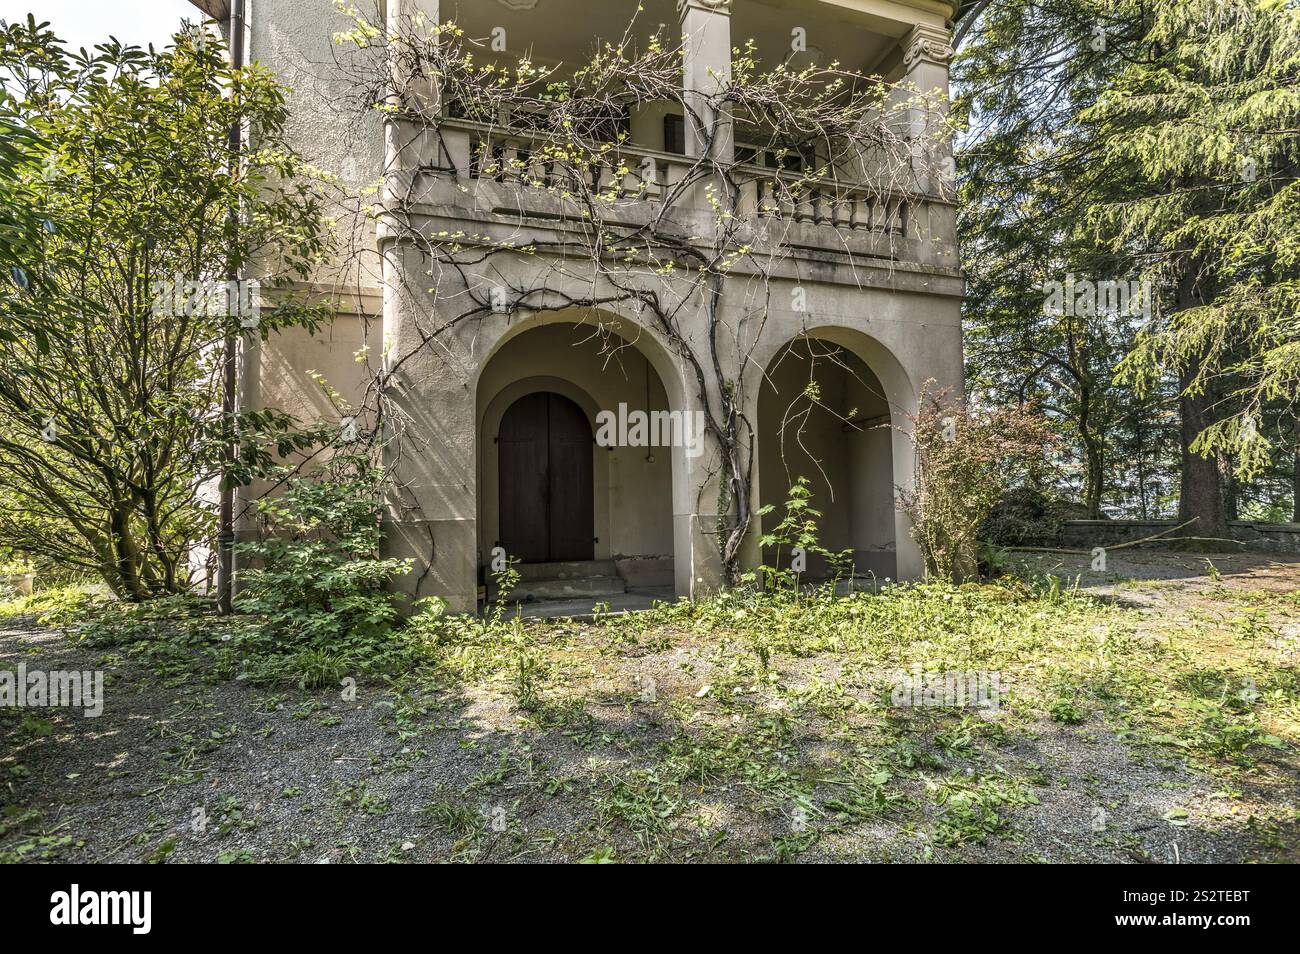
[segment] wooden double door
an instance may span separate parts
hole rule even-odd
[[[574,401],[553,392],[534,392],[513,402],[501,420],[498,439],[500,544],[509,556],[526,563],[594,560],[594,515],[593,492],[594,440],[586,414]]]

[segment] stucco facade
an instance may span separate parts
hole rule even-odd
[[[541,391],[578,406],[595,434],[601,412],[625,408],[690,413],[717,396],[683,361],[678,347],[626,303],[614,303],[599,313],[561,309],[483,316],[440,333],[436,347],[421,346],[427,328],[456,313],[419,250],[383,220],[339,224],[362,254],[345,271],[320,280],[344,305],[332,328],[314,337],[299,333],[245,346],[240,393],[247,406],[276,406],[309,417],[332,413],[313,378],[321,376],[343,395],[356,394],[384,356],[404,355],[383,383],[410,439],[392,460],[400,486],[385,526],[388,552],[414,561],[400,586],[414,596],[442,596],[457,610],[472,610],[493,548],[501,544],[503,480],[499,437],[503,420],[521,398]],[[867,204],[781,210],[780,237],[788,252],[765,278],[763,318],[754,320],[753,277],[742,264],[724,278],[719,317],[735,341],[721,353],[720,378],[743,383],[745,418],[758,424],[751,506],[780,505],[796,476],[809,478],[829,549],[851,551],[858,573],[903,579],[919,577],[923,564],[895,495],[912,480],[913,458],[905,427],[927,382],[959,395],[962,382],[961,293],[952,201],[947,184],[921,173],[884,223]],[[344,26],[329,0],[249,0],[249,56],[270,67],[290,86],[295,138],[305,156],[354,185],[383,181],[380,201],[402,192],[422,229],[461,231],[524,243],[542,241],[567,227],[552,195],[472,173],[471,151],[485,133],[468,122],[448,122],[439,146],[340,107],[347,92],[330,34]],[[750,36],[779,38],[805,28],[813,55],[854,58],[847,65],[947,96],[948,22],[955,5],[933,0],[666,0],[648,4],[650,18],[679,23],[686,47],[683,86],[704,96],[729,72],[729,51]],[[714,532],[717,492],[711,447],[598,446],[593,440],[591,470],[592,560],[613,561],[628,584],[670,586],[678,595],[695,596],[723,583]],[[520,53],[571,55],[597,33],[584,32],[586,4],[565,0],[389,0],[389,17],[423,11],[430,19],[469,19],[481,30],[499,19]],[[490,270],[468,280],[525,287],[532,280],[579,295],[600,281],[570,266],[559,272],[542,254],[495,255]],[[665,147],[663,116],[645,108],[630,117],[631,141],[664,182],[682,158]],[[833,370],[819,378],[821,401],[802,418],[797,437],[781,429],[806,387],[811,354],[834,353]],[[675,213],[685,234],[707,234],[710,214],[703,197]],[[751,568],[762,561],[757,520],[741,560]],[[680,323],[687,341],[705,349],[703,319]],[[694,286],[683,280],[680,292],[688,305]],[[609,0],[600,17],[621,6]]]

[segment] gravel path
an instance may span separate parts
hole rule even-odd
[[[491,684],[400,701],[382,685],[360,685],[354,701],[321,692],[269,691],[232,682],[164,680],[134,661],[79,646],[25,618],[0,622],[0,666],[52,669],[105,668],[108,705],[98,719],[60,708],[0,713],[0,778],[3,782],[0,858],[94,862],[576,860],[607,852],[620,859],[645,851],[644,829],[609,821],[630,776],[654,805],[655,760],[647,755],[678,733],[690,717],[607,687],[584,687],[581,717],[550,727],[519,719],[508,694]],[[804,860],[873,861],[1231,862],[1298,859],[1296,824],[1261,831],[1249,822],[1254,806],[1297,817],[1296,767],[1284,759],[1275,767],[1291,779],[1224,799],[1220,783],[1191,771],[1176,759],[1138,753],[1096,718],[1076,727],[1045,722],[995,748],[962,753],[929,752],[930,769],[900,781],[900,790],[922,804],[931,779],[993,773],[1031,781],[1032,799],[1006,811],[1013,824],[988,840],[940,850],[929,833],[930,808],[902,819],[885,816],[827,833],[799,855]],[[1300,563],[1259,556],[1212,557],[1224,582],[1211,580],[1203,558],[1139,552],[1112,560],[1106,577],[1087,578],[1087,557],[1058,568],[1083,573],[1085,583],[1156,618],[1214,604],[1216,586],[1292,591],[1300,584]],[[666,856],[681,860],[770,859],[798,828],[788,815],[757,805],[750,788],[716,786],[690,818],[673,824]],[[679,646],[627,660],[626,683],[658,671],[664,693],[687,662],[705,680],[704,663]],[[851,748],[854,741],[831,737],[810,720],[792,746],[803,769]],[[1157,583],[1134,587],[1135,575]]]

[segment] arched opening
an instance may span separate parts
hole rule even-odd
[[[515,331],[489,355],[477,380],[479,566],[487,585],[495,547],[521,563],[521,589],[537,599],[572,599],[644,590],[661,599],[671,596],[674,583],[674,449],[636,441],[600,440],[603,421],[640,411],[649,414],[671,410],[668,393],[657,370],[642,351],[605,325],[551,319]]]
[[[832,553],[846,552],[850,571],[857,577],[898,578],[897,563],[893,416],[887,392],[868,363],[843,344],[812,336],[798,338],[782,348],[770,362],[759,396],[759,491],[761,504],[773,508],[762,520],[763,533],[771,533],[784,516],[791,489],[803,477],[811,494],[809,506],[822,514],[818,521],[819,545]],[[828,578],[834,570],[823,556],[807,553],[804,577],[813,580]],[[791,548],[765,548],[762,558],[767,565],[791,566]]]
[[[594,560],[593,436],[584,412],[574,401],[551,391],[535,391],[516,400],[503,415],[498,434],[500,545],[524,563]]]

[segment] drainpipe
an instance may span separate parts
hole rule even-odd
[[[223,615],[231,614],[233,607],[234,488],[225,478],[234,467],[238,445],[233,441],[223,449],[223,478],[220,490],[217,581],[218,611]],[[236,408],[237,338],[232,329],[225,336],[223,347],[222,418],[228,420]],[[228,28],[232,69],[240,69],[244,63],[245,0],[231,0]],[[242,132],[239,122],[233,122],[229,131],[230,162],[233,169],[239,163],[242,143]],[[231,259],[226,278],[232,282],[240,280],[239,270]],[[232,234],[238,228],[238,211],[232,214]]]

